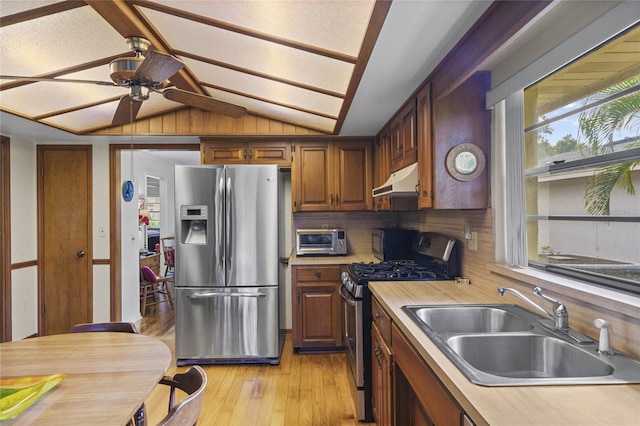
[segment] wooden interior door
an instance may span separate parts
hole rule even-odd
[[[67,333],[74,324],[92,321],[92,301],[92,189],[92,155],[91,146],[47,146],[39,145],[38,150],[38,163],[39,177],[38,181],[39,289],[39,334],[44,335]]]
[[[10,208],[10,171],[9,138],[0,135],[0,311],[0,342],[10,341],[12,336],[11,307],[11,255],[10,251],[11,243]]]

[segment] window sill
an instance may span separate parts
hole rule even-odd
[[[640,311],[640,297],[596,286],[577,280],[530,268],[523,268],[502,264],[491,264],[488,269],[493,273],[502,277],[541,287],[547,290],[565,295],[583,301],[587,301],[592,304],[603,308],[612,310],[638,319]]]

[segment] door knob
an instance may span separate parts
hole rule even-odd
[[[81,250],[76,253],[77,258],[78,257],[80,257],[80,258],[85,256],[85,251],[83,250]]]

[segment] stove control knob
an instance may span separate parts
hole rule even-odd
[[[348,281],[348,276],[347,272],[342,272],[341,277],[343,285],[344,283],[345,285]]]

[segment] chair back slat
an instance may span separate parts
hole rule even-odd
[[[196,365],[185,373],[176,374],[172,379],[166,382],[172,386],[172,399],[175,388],[181,389],[189,395],[183,399],[177,404],[171,408],[167,415],[157,426],[191,425],[195,425],[200,415],[202,408],[204,396],[204,391],[207,384],[207,377],[205,372],[201,367]]]
[[[71,329],[70,333],[95,332],[117,332],[132,333],[139,334],[133,323],[129,322],[108,322],[106,323],[87,323],[77,324]]]
[[[168,247],[164,252],[164,256],[165,264],[170,266],[174,266],[175,264],[175,251],[173,247]]]

